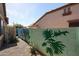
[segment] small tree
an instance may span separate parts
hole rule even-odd
[[[47,47],[46,48],[46,52],[50,54],[51,55],[55,54],[53,53],[58,54],[63,53],[63,51],[65,46],[61,41],[57,41],[56,42],[55,37],[62,35],[67,35],[65,34],[69,32],[65,31],[59,31],[61,30],[55,31],[50,30],[52,29],[48,29],[43,32],[43,36],[45,37],[45,42],[41,45],[44,46],[49,46]]]
[[[23,28],[23,25],[19,24],[15,24],[13,25],[17,28]]]

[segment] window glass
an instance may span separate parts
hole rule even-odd
[[[1,31],[3,34],[3,20],[1,20]]]

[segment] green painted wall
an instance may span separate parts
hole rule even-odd
[[[54,31],[58,31],[59,30],[64,31],[68,31],[69,32],[66,36],[62,35],[55,38],[57,41],[62,41],[62,42],[66,47],[64,49],[63,54],[59,54],[61,55],[68,56],[75,56],[79,55],[79,28],[58,28],[56,29],[51,29]],[[47,53],[45,47],[42,46],[42,44],[45,40],[43,39],[45,39],[42,34],[45,29],[29,29],[30,40],[29,38],[29,40],[31,45],[33,46],[46,55],[49,55],[49,53]],[[54,55],[56,55],[55,53]]]

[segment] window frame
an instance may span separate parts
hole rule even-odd
[[[64,11],[63,16],[70,15],[72,14],[71,9],[70,7],[66,7],[65,9],[64,7]]]

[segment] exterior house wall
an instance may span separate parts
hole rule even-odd
[[[0,4],[0,13],[3,17],[4,15],[3,4],[1,2]]]
[[[3,41],[7,38],[3,39],[6,35],[5,36],[5,32],[6,34],[5,29],[7,25],[6,18],[6,12],[5,7],[5,3],[0,3],[0,35],[1,33],[0,40],[0,49],[3,43]]]
[[[71,20],[76,20],[77,19],[78,21],[79,17],[79,4],[74,4],[76,5],[72,5],[66,6],[68,7],[72,8],[71,9],[72,14],[70,15],[63,16],[64,10],[64,8],[67,8],[65,7],[64,7],[60,9],[54,12],[50,12],[47,14],[41,19],[39,19],[41,20],[32,26],[37,27],[36,25],[38,25],[40,29],[41,28],[68,28],[69,26],[69,25],[68,21]]]
[[[4,3],[0,3],[0,31],[2,31],[3,29],[2,30],[3,26],[7,25],[6,21],[5,20],[6,15],[5,10],[5,4]],[[2,32],[0,32],[0,33],[1,33]]]

